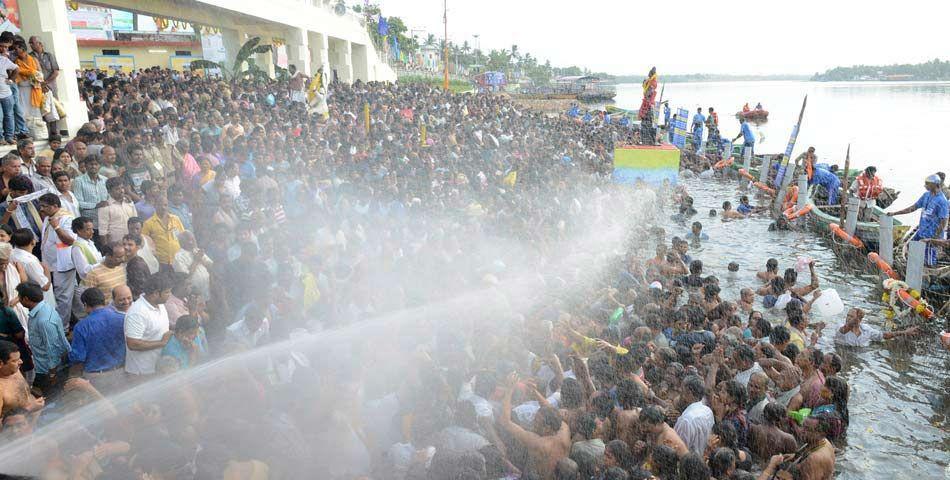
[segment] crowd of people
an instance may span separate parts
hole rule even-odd
[[[827,479],[834,474],[835,448],[847,431],[849,391],[838,355],[815,348],[821,323],[809,321],[818,276],[801,285],[793,268],[780,275],[775,261],[733,302],[700,260],[690,257],[688,240],[667,237],[658,220],[666,202],[687,203],[684,190],[618,189],[609,184],[613,145],[630,134],[626,125],[594,124],[522,110],[503,96],[446,93],[430,86],[365,83],[326,85],[327,113],[315,113],[286,82],[211,78],[154,68],[127,76],[79,75],[91,119],[67,144],[50,137],[49,151],[37,151],[28,137],[2,158],[3,218],[0,226],[3,316],[0,326],[0,462],[28,461],[30,473],[71,478],[584,479]],[[869,329],[856,309],[838,333],[844,342],[862,344],[894,336]],[[590,247],[585,238],[619,225],[626,229],[618,245]],[[592,261],[564,270],[559,265],[573,248],[604,261],[593,271]],[[622,204],[637,201],[636,222]],[[527,271],[531,288],[515,287]],[[223,357],[211,370],[194,367]],[[780,319],[766,320],[766,310],[780,312]]]

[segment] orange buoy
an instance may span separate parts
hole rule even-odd
[[[735,159],[734,157],[730,157],[727,159],[723,159],[717,162],[713,167],[713,168],[717,169],[721,169],[730,166],[734,163]]]
[[[760,190],[767,193],[772,196],[775,196],[776,192],[775,189],[772,188],[765,184],[761,182],[756,182],[752,185],[754,186]]]
[[[751,181],[752,181],[756,180],[754,178],[747,170],[743,169],[739,169],[738,171],[739,175]]]
[[[833,234],[837,236],[843,240],[858,248],[864,249],[864,245],[862,241],[856,237],[849,234],[845,231],[836,223],[830,223],[829,228]]]
[[[784,214],[787,220],[793,220],[807,214],[812,210],[813,206],[812,204],[807,204],[800,209],[794,211],[794,206],[790,207],[789,209],[785,210]]]
[[[902,301],[909,307],[917,311],[917,307],[922,304],[907,292],[907,291],[903,289],[899,289],[897,293]],[[917,313],[928,320],[932,318],[934,314],[933,310],[929,306],[918,312]]]
[[[881,258],[876,252],[872,252],[868,254],[868,260],[872,263],[876,265],[879,269],[893,279],[900,280],[899,276],[888,263]]]
[[[787,210],[791,208],[794,208],[798,200],[798,186],[792,186],[787,190],[783,204],[783,209]]]

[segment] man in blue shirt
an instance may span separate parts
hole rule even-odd
[[[837,205],[839,202],[839,190],[841,185],[841,181],[836,175],[826,168],[816,165],[813,171],[813,175],[810,184],[815,184],[822,185],[827,192],[828,202],[829,205]]]
[[[922,209],[918,228],[912,240],[921,240],[934,239],[941,240],[945,238],[948,220],[948,200],[941,191],[941,179],[936,175],[931,175],[925,179],[925,192],[915,204],[905,209],[887,213],[892,216],[910,213]],[[930,266],[936,265],[938,251],[935,244],[928,243],[925,252],[925,265]]]
[[[703,129],[706,120],[702,113],[702,108],[699,107],[692,120],[692,129],[694,150],[697,154],[702,153],[701,147],[703,136]]]
[[[746,149],[749,149],[750,155],[754,155],[754,149],[755,137],[747,120],[741,119],[741,125],[740,134],[735,137],[732,141],[735,142],[738,138],[742,137],[744,141],[742,152],[742,156],[744,157],[746,153]]]
[[[84,291],[80,298],[88,315],[74,327],[69,360],[71,364],[71,375],[76,376],[81,375],[90,381],[95,388],[105,395],[117,391],[125,379],[123,370],[125,355],[124,314],[106,306],[104,294],[97,288],[89,288]]]
[[[701,223],[697,221],[692,224],[690,232],[686,234],[684,238],[687,240],[693,240],[697,241],[709,239],[708,235],[702,232],[703,227]]]
[[[23,282],[15,288],[22,304],[29,309],[28,327],[29,343],[32,349],[36,375],[33,386],[40,390],[47,397],[56,392],[61,387],[66,375],[61,371],[64,366],[64,359],[70,348],[61,319],[54,308],[43,300],[43,291],[39,285],[33,282]]]

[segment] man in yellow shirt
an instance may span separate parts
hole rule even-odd
[[[145,221],[142,230],[142,235],[148,236],[153,242],[155,246],[155,255],[163,269],[170,269],[176,253],[181,249],[177,236],[185,229],[180,219],[169,212],[167,198],[163,196],[154,201],[155,214]]]

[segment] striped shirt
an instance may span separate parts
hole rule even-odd
[[[107,267],[104,263],[100,263],[89,271],[82,283],[86,287],[94,287],[99,289],[105,296],[106,304],[111,302],[112,291],[116,286],[126,285],[126,273],[125,269],[122,265],[112,268]]]
[[[106,178],[99,174],[94,182],[86,173],[74,179],[72,189],[77,201],[81,215],[92,219],[98,229],[98,216],[96,211],[96,207],[98,203],[109,200],[109,196],[106,187]]]

